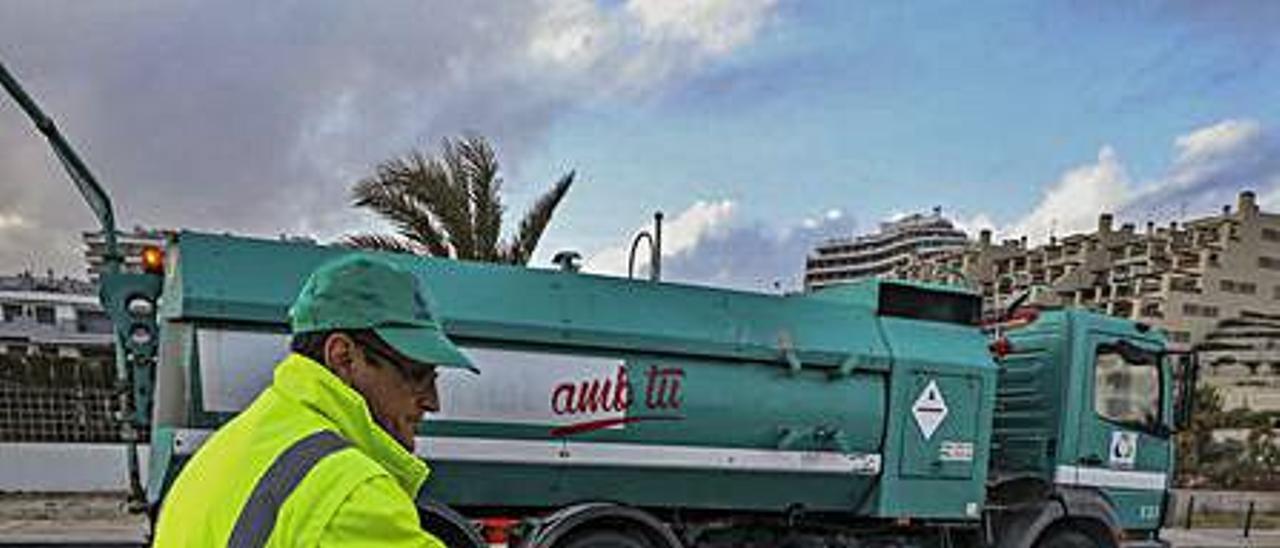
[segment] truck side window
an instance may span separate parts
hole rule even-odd
[[[1113,422],[1130,424],[1142,428],[1152,428],[1160,424],[1160,372],[1157,359],[1147,359],[1141,352],[1125,351],[1131,348],[1120,349],[1113,345],[1101,345],[1098,350],[1095,365],[1095,409],[1099,416]]]

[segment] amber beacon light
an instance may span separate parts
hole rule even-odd
[[[163,274],[164,266],[164,252],[161,248],[154,246],[147,246],[142,249],[140,257],[143,271],[150,274]]]

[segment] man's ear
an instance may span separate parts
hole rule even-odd
[[[344,333],[335,333],[328,336],[325,341],[324,348],[325,365],[338,376],[350,385],[354,377],[356,364],[354,359],[355,345],[353,338]]]

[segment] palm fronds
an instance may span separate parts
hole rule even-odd
[[[524,215],[516,233],[508,244],[504,246],[503,255],[507,262],[515,264],[526,264],[532,256],[543,233],[548,225],[556,208],[567,193],[577,173],[572,171],[565,175],[548,191],[542,195]]]
[[[352,188],[353,205],[374,211],[389,221],[400,235],[354,234],[343,238],[343,244],[362,248],[491,262],[526,264],[531,257],[556,208],[567,193],[575,176],[574,171],[566,174],[525,213],[515,234],[506,242],[501,241],[503,208],[501,193],[503,183],[495,151],[483,137],[471,135],[458,139],[443,139],[439,158],[416,152],[378,164],[374,175],[358,182]]]

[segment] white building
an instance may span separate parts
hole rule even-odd
[[[100,305],[94,286],[81,281],[64,278],[38,277],[25,273],[15,276],[0,276],[0,354],[42,354],[73,358],[86,357],[112,358],[112,325]]]
[[[898,220],[881,224],[878,232],[867,235],[829,240],[817,246],[806,262],[805,287],[809,290],[862,278],[894,276],[899,270],[921,261],[925,261],[941,253],[963,249],[969,242],[965,233],[955,228],[951,222],[942,216],[940,208],[935,208],[931,214],[913,214]]]

